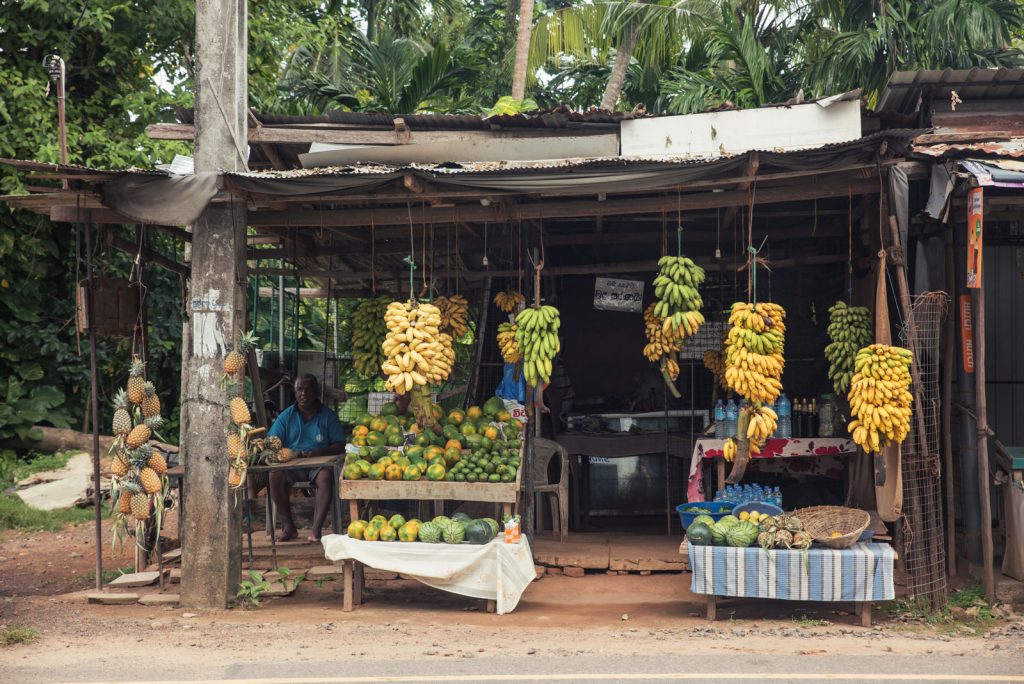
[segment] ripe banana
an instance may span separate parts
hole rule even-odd
[[[523,368],[526,381],[530,384],[536,386],[542,381],[546,383],[550,382],[553,358],[560,350],[558,331],[560,324],[560,316],[557,308],[545,305],[539,308],[526,308],[517,315],[516,320],[515,342],[523,356]]]
[[[828,333],[832,342],[825,347],[825,355],[831,364],[828,373],[837,394],[846,394],[855,371],[855,360],[858,351],[873,342],[873,322],[869,309],[862,307],[849,307],[842,301],[838,301],[829,309],[830,315]]]
[[[703,269],[687,257],[663,256],[659,261],[659,273],[654,279],[655,294],[658,299],[654,306],[653,314],[662,320],[663,330],[666,336],[673,335],[681,340],[696,333],[705,320],[699,312],[704,304],[698,289],[706,277]]]
[[[387,332],[384,316],[388,303],[386,298],[364,299],[356,308],[353,314],[352,349],[354,368],[364,377],[376,377],[380,372],[381,365],[386,358],[382,351],[381,346]]]
[[[516,341],[516,333],[518,326],[514,323],[506,323],[499,324],[498,328],[497,339],[501,355],[505,363],[517,363],[522,360],[522,353]]]
[[[771,303],[754,304],[737,302],[732,305],[729,320],[731,327],[726,338],[724,354],[724,378],[726,386],[756,405],[774,403],[782,391],[781,377],[785,364],[783,353],[785,326],[784,322],[785,312],[781,306]]]
[[[387,377],[385,384],[388,390],[401,394],[411,392],[414,386],[423,386],[441,383],[449,377],[455,358],[452,336],[439,331],[441,316],[439,308],[429,303],[407,301],[389,303],[384,318],[388,331],[381,346],[386,358],[381,368]]]
[[[749,420],[747,424],[747,436],[751,453],[760,453],[764,446],[777,429],[777,414],[773,409],[767,406],[752,405],[743,408],[742,411],[747,412],[749,416]]]
[[[449,332],[454,339],[461,339],[468,331],[468,300],[460,295],[453,295],[449,297],[440,297],[435,300],[435,304],[440,311],[441,323],[439,327]]]
[[[499,291],[494,298],[494,304],[501,310],[506,313],[512,313],[519,305],[525,301],[524,296],[519,292],[515,290]]]
[[[728,462],[732,462],[735,458],[737,451],[737,441],[733,438],[729,438],[725,440],[723,448],[723,457]]]
[[[911,377],[909,369],[913,361],[913,353],[906,349],[879,344],[873,344],[858,351],[855,357],[855,364],[848,397],[854,419],[849,422],[847,427],[854,441],[867,452],[876,452],[886,445],[903,443],[909,431],[913,396],[910,391]]]

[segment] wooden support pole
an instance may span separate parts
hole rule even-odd
[[[974,313],[976,404],[977,420],[978,476],[980,495],[983,578],[983,585],[987,601],[991,606],[996,602],[995,589],[993,541],[992,534],[992,517],[990,496],[991,480],[989,473],[986,379],[985,291],[982,286],[974,291]]]
[[[952,405],[952,392],[953,360],[956,355],[956,328],[958,317],[956,313],[954,262],[952,225],[947,225],[944,235],[945,247],[945,284],[946,290],[954,304],[947,317],[943,351],[943,384],[940,399],[942,410],[943,468],[946,540],[947,575],[952,578],[957,576],[957,556],[956,547],[954,474],[951,413]]]
[[[90,392],[92,431],[91,450],[93,470],[93,494],[95,529],[95,552],[96,556],[95,575],[95,588],[99,591],[102,587],[102,569],[103,565],[102,554],[102,515],[101,508],[99,450],[99,425],[98,372],[96,340],[94,294],[94,280],[92,254],[93,249],[92,226],[85,224],[85,243],[87,275],[87,293],[86,298],[90,362]]]

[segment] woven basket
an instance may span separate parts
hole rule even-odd
[[[870,523],[870,514],[863,510],[837,506],[816,506],[793,511],[804,525],[814,540],[830,548],[837,549],[847,548],[856,542]],[[832,536],[837,531],[839,536]]]

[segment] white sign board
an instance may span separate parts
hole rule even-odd
[[[641,313],[644,290],[644,281],[615,279],[598,277],[595,282],[594,305],[595,309],[603,310]]]

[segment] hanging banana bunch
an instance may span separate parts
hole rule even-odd
[[[522,353],[516,341],[516,334],[518,327],[516,323],[509,323],[505,322],[498,325],[497,340],[501,355],[505,363],[515,364],[522,360]]]
[[[452,336],[440,332],[441,316],[439,308],[426,302],[410,302],[393,302],[388,305],[385,315],[385,321],[388,331],[382,344],[382,350],[387,357],[381,368],[387,377],[386,384],[387,389],[401,395],[412,391],[414,387],[441,383],[449,377],[455,358]]]
[[[381,346],[387,332],[384,317],[388,302],[386,298],[372,298],[363,300],[356,308],[353,313],[352,351],[354,369],[366,378],[379,376],[381,366],[385,359]]]
[[[911,350],[880,344],[874,344],[860,350],[855,357],[855,373],[852,378],[848,397],[854,418],[847,426],[855,443],[868,452],[877,452],[883,447],[904,442],[909,430],[913,396],[909,389],[911,382],[910,367],[914,359]]]
[[[460,295],[453,295],[449,297],[438,297],[434,302],[440,312],[441,321],[440,328],[449,332],[454,340],[461,339],[468,331],[468,300]]]
[[[657,304],[652,302],[644,312],[643,318],[647,343],[644,348],[643,353],[646,358],[653,363],[661,363],[673,382],[678,376],[679,368],[674,356],[681,350],[681,339],[674,335],[665,333],[662,318],[654,314]]]
[[[703,363],[706,369],[711,372],[718,386],[724,389],[726,388],[726,384],[724,376],[725,371],[724,356],[723,351],[711,350],[706,350],[703,355]]]
[[[698,289],[705,279],[705,271],[687,257],[663,256],[659,261],[659,274],[654,278],[655,293],[659,300],[655,305],[654,314],[662,319],[664,333],[682,340],[697,333],[705,318],[699,311],[704,304]]]
[[[546,305],[539,308],[528,308],[519,313],[516,319],[517,329],[515,335],[515,341],[523,354],[525,378],[530,385],[537,386],[540,382],[549,383],[552,370],[552,360],[561,348],[558,333],[560,322],[560,315],[557,308]]]
[[[830,363],[828,374],[838,395],[846,394],[850,386],[850,382],[855,372],[855,362],[858,351],[872,343],[874,337],[872,316],[867,308],[847,306],[845,302],[839,300],[829,309],[830,319],[827,331],[832,342],[825,347],[825,355]]]
[[[512,289],[505,291],[499,291],[495,296],[493,302],[500,310],[506,313],[511,313],[517,309],[525,300],[524,294]]]

